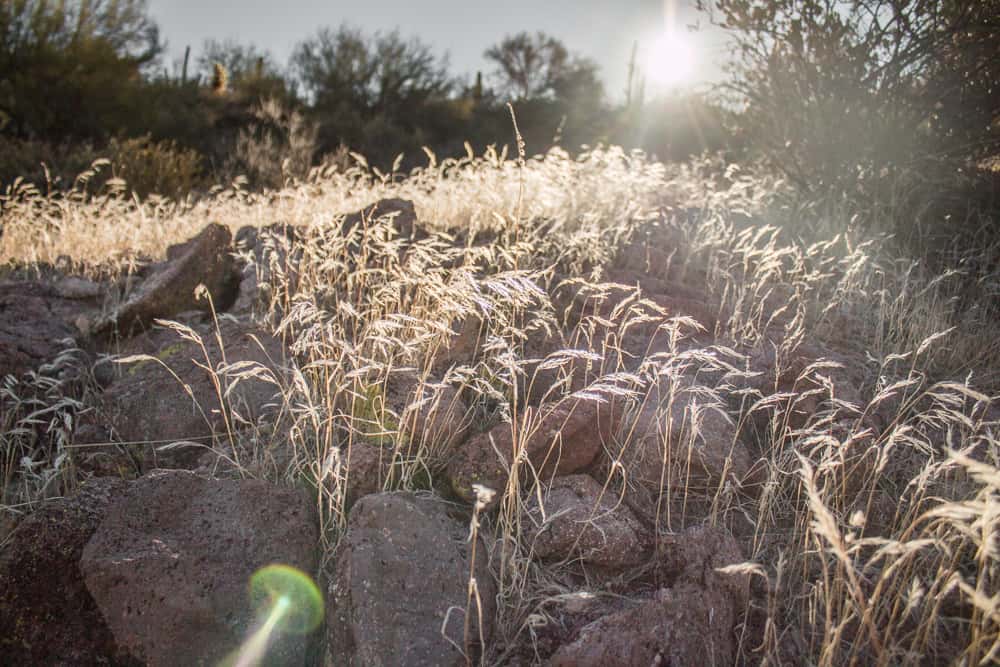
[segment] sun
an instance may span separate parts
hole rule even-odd
[[[654,39],[646,54],[646,75],[649,82],[660,87],[671,87],[680,86],[692,81],[696,62],[696,57],[693,45],[686,35],[676,30],[672,30],[664,33]]]

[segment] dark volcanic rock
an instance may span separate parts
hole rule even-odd
[[[372,221],[385,217],[392,217],[392,225],[400,237],[407,240],[417,240],[427,235],[415,226],[417,218],[413,202],[405,199],[392,198],[380,200],[356,212],[346,215],[342,224],[342,229],[345,234],[355,227],[365,227]]]
[[[258,480],[208,480],[185,471],[157,471],[131,484],[127,494],[113,505],[84,549],[79,567],[119,646],[149,665],[215,665],[243,642],[253,630],[256,617],[247,595],[249,578],[259,568],[276,563],[292,566],[311,575],[317,567],[318,526],[310,501],[298,490],[274,487]],[[309,638],[282,635],[269,651],[270,664],[302,665],[310,652]]]
[[[171,246],[167,251],[168,260],[150,275],[128,299],[109,316],[95,325],[94,332],[96,336],[105,336],[115,332],[127,335],[146,328],[157,318],[170,318],[181,312],[196,310],[211,311],[208,299],[196,299],[195,290],[200,285],[204,285],[211,296],[216,311],[226,310],[235,299],[238,281],[230,246],[231,236],[228,228],[213,222],[194,238],[182,244]]]
[[[299,233],[294,226],[283,224],[274,224],[263,228],[243,227],[236,233],[235,244],[237,251],[248,254],[250,261],[242,262],[238,298],[231,308],[234,313],[247,314],[259,309],[266,309],[268,300],[276,295],[275,290],[281,287],[286,288],[289,298],[298,288],[298,268],[303,250],[297,244],[301,241]]]
[[[735,665],[737,647],[735,627],[746,606],[748,584],[746,574],[719,572],[717,569],[742,562],[742,555],[733,537],[715,528],[698,527],[665,538],[659,547],[665,558],[660,567],[671,586],[659,590],[651,599],[640,602],[633,608],[608,614],[584,627],[574,641],[564,645],[553,655],[549,664],[555,667],[595,667],[609,665]]]
[[[62,296],[56,286],[35,282],[22,281],[18,282],[0,282],[0,378],[8,374],[18,375],[34,370],[51,361],[66,348],[65,340],[71,345],[75,344],[85,331],[89,319],[99,313],[99,306],[86,299]]]
[[[261,330],[225,320],[220,322],[221,349],[214,331],[206,327],[198,331],[205,346],[205,351],[196,343],[182,338],[173,330],[155,329],[127,342],[123,350],[124,354],[145,354],[156,358],[119,365],[117,378],[104,394],[102,411],[118,439],[127,443],[158,441],[184,441],[199,444],[157,452],[153,447],[143,446],[139,457],[145,469],[156,467],[193,467],[216,435],[228,441],[227,417],[230,429],[237,431],[249,424],[269,423],[278,411],[280,388],[274,381],[280,381],[288,355],[280,341]],[[203,365],[210,365],[221,384],[219,388]],[[220,407],[219,390],[225,398],[225,411]],[[237,380],[237,376],[245,373],[249,376]]]
[[[53,665],[136,664],[119,650],[102,614],[86,587],[78,563],[86,545],[116,496],[124,492],[128,483],[116,478],[98,478],[87,481],[73,498],[47,501],[17,525],[0,556],[0,665]]]
[[[553,405],[544,405],[525,415],[520,428],[528,430],[524,447],[528,458],[542,481],[558,476],[571,474],[582,470],[591,464],[605,445],[609,444],[617,426],[617,420],[611,402],[577,398],[570,396]],[[448,475],[453,490],[461,497],[471,502],[476,498],[472,486],[480,483],[500,493],[508,482],[505,467],[513,456],[514,444],[510,424],[500,424],[490,431],[472,438],[457,450],[448,468]]]
[[[620,458],[630,479],[656,491],[667,484],[713,493],[727,480],[738,488],[750,470],[750,455],[745,445],[738,439],[735,427],[720,399],[687,378],[672,379],[664,377],[651,388],[643,402],[630,417],[624,418]]]
[[[336,576],[328,598],[328,652],[338,665],[377,667],[393,665],[462,666],[467,662],[456,646],[463,646],[467,589],[472,562],[467,522],[450,518],[446,502],[409,493],[366,495],[352,509],[336,567]],[[483,626],[480,631],[474,599],[469,633],[473,662],[481,638],[489,640],[495,605],[495,589],[486,564],[488,555],[481,541],[476,548],[475,576],[483,613]],[[445,637],[441,628],[447,618]]]
[[[601,485],[588,475],[572,475],[555,479],[549,487],[543,490],[541,508],[533,495],[526,508],[528,521],[527,539],[533,554],[542,559],[578,559],[583,562],[615,570],[637,565],[648,559],[652,545],[641,524],[629,508],[619,503],[617,494],[610,490],[604,490]]]

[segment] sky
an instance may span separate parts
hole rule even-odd
[[[719,69],[710,63],[721,53],[719,35],[705,29],[707,21],[692,8],[691,0],[411,0],[243,0],[237,3],[219,0],[148,0],[150,11],[167,43],[167,63],[181,60],[187,44],[191,47],[194,63],[206,38],[227,39],[253,44],[271,53],[282,66],[287,63],[295,44],[325,26],[334,27],[345,22],[369,32],[399,29],[404,37],[417,36],[441,54],[448,53],[451,72],[471,80],[477,71],[490,72],[482,53],[505,36],[524,30],[541,30],[561,39],[571,51],[590,58],[597,63],[608,94],[613,100],[623,98],[631,51],[637,39],[643,49],[654,41],[671,22],[693,42],[698,63],[692,77],[697,84],[718,79]],[[700,20],[702,31],[690,34],[685,27]]]

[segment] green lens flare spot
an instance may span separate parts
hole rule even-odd
[[[250,581],[250,598],[253,605],[260,613],[273,619],[274,627],[278,632],[299,635],[307,634],[317,627],[324,617],[323,597],[318,587],[307,574],[291,566],[276,564],[267,566],[255,572]]]

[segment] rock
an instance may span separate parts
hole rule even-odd
[[[104,290],[102,286],[90,280],[76,276],[68,276],[55,283],[54,289],[61,298],[76,300],[96,300],[101,298],[104,294]]]
[[[612,665],[736,665],[737,649],[735,626],[746,605],[748,584],[746,575],[717,572],[718,568],[743,562],[738,547],[732,537],[716,529],[698,527],[666,539],[659,550],[666,554],[666,566],[671,572],[672,586],[661,589],[649,600],[640,603],[634,608],[609,614],[584,627],[574,641],[559,647],[549,663],[554,667],[580,667]]]
[[[382,490],[386,481],[390,477],[393,453],[391,448],[380,447],[357,439],[348,446],[341,447],[339,451],[341,467],[338,472],[342,483],[346,485],[344,492],[344,510],[350,509],[356,501],[367,495],[376,493]]]
[[[555,479],[542,493],[542,506],[533,495],[526,508],[527,543],[537,558],[565,560],[576,558],[585,563],[616,570],[638,565],[648,559],[651,545],[639,521],[627,506],[619,503],[617,494],[611,490],[606,490],[589,475],[571,475]]]
[[[524,439],[524,454],[537,472],[540,481],[545,482],[554,477],[576,473],[590,465],[605,446],[609,444],[617,426],[616,412],[607,400],[601,401],[570,396],[554,404],[526,410],[519,429],[528,431],[520,436]],[[473,484],[482,484],[497,491],[496,501],[507,484],[507,467],[512,459],[514,446],[510,424],[500,424],[488,432],[474,437],[457,450],[448,468],[448,475],[453,491],[469,502],[474,502]],[[522,483],[530,483],[527,468],[522,468]]]
[[[487,567],[488,554],[481,540],[476,543],[474,569],[467,522],[451,518],[446,502],[410,493],[390,493],[365,496],[353,507],[337,561],[335,578],[328,596],[328,653],[336,658],[336,664],[375,667],[394,665],[466,665],[466,659],[457,647],[464,647],[465,613],[470,572],[474,572],[482,613],[482,627],[474,599],[469,624],[469,650],[474,663],[481,648],[480,637],[489,642],[495,610],[495,588]]]
[[[124,492],[127,482],[112,478],[96,478],[85,483],[74,497],[47,501],[18,524],[0,551],[0,655],[0,665],[44,665],[139,664],[121,654],[100,610],[88,591],[77,565],[85,546],[107,511],[114,498]]]
[[[241,261],[239,294],[230,311],[240,314],[249,314],[259,309],[266,310],[270,299],[279,296],[274,290],[281,290],[289,299],[298,289],[298,268],[303,253],[300,236],[293,225],[273,224],[262,228],[247,226],[238,230],[235,239],[235,248],[239,251],[248,253],[250,261]]]
[[[663,220],[642,226],[631,239],[621,245],[614,263],[615,267],[637,272],[656,279],[695,284],[704,284],[704,270],[692,266],[692,244],[683,230],[678,226]]]
[[[548,663],[552,667],[603,667],[609,665],[635,666],[658,665],[735,665],[736,643],[733,633],[735,610],[730,602],[713,593],[689,584],[683,584],[672,588],[660,590],[653,599],[633,609],[606,616],[584,627],[575,641],[559,648]]]
[[[256,618],[247,595],[248,583],[255,570],[274,563],[286,564],[312,575],[318,566],[318,526],[310,500],[300,491],[275,487],[258,480],[207,480],[185,471],[157,471],[132,483],[126,495],[112,506],[83,551],[80,565],[87,587],[110,626],[118,645],[148,665],[215,665],[244,641],[252,630]],[[303,665],[311,648],[305,636],[280,635],[269,650],[270,664]]]
[[[734,537],[723,529],[705,525],[690,527],[680,532],[660,536],[657,546],[657,552],[660,556],[658,567],[661,579],[675,583],[687,583],[717,590],[740,606],[745,604],[748,592],[748,575],[743,573],[721,573],[718,569],[744,562],[742,550]]]
[[[223,319],[220,323],[221,349],[212,328],[202,327],[198,332],[206,349],[168,329],[155,329],[127,342],[123,349],[124,354],[147,354],[160,361],[148,360],[119,365],[117,378],[103,395],[101,411],[120,441],[134,443],[183,441],[195,444],[158,451],[149,445],[142,445],[139,457],[145,470],[157,467],[193,467],[215,438],[221,438],[225,446],[231,445],[227,434],[256,425],[266,424],[273,426],[280,408],[280,383],[289,355],[279,340],[263,331]],[[207,363],[215,370],[225,402],[226,411],[220,407],[219,392],[211,374],[200,366]]]
[[[642,276],[631,271],[613,270],[608,272],[605,282],[593,284],[576,279],[563,282],[555,291],[553,298],[557,313],[587,339],[606,340],[611,343],[609,353],[620,347],[627,355],[623,360],[626,367],[632,368],[648,354],[670,348],[670,329],[673,319],[685,338],[697,341],[704,346],[712,343],[720,323],[720,308],[716,299],[704,292],[678,283]],[[688,322],[680,323],[682,317]]]
[[[398,418],[397,426],[405,447],[405,455],[413,456],[420,452],[431,464],[444,465],[457,447],[463,440],[469,425],[468,409],[455,388],[445,384],[423,382],[413,373],[391,375],[386,387],[386,403]]]
[[[482,319],[475,315],[470,315],[452,323],[450,336],[441,347],[434,350],[433,366],[436,373],[443,375],[451,366],[464,365],[471,365],[477,358],[486,335],[486,328]]]
[[[183,244],[169,247],[168,260],[150,275],[127,300],[110,315],[95,325],[93,333],[101,338],[116,332],[127,335],[146,328],[157,318],[170,318],[178,313],[192,310],[211,311],[208,299],[197,299],[194,291],[201,284],[207,288],[216,312],[226,310],[235,299],[238,279],[230,249],[231,235],[228,229],[217,223],[211,223],[197,236]]]
[[[748,353],[748,368],[756,376],[746,379],[747,387],[755,390],[765,397],[780,393],[789,394],[788,399],[774,404],[777,409],[788,411],[788,423],[793,428],[801,428],[819,411],[834,409],[838,419],[859,416],[866,402],[860,392],[864,385],[867,363],[863,358],[841,354],[812,343],[804,343],[791,352],[780,354],[771,343],[764,341]],[[754,416],[763,427],[774,411],[758,411]],[[856,410],[848,409],[844,404],[855,406]],[[830,398],[836,399],[839,403],[831,404]]]
[[[83,334],[75,322],[97,315],[99,308],[78,299],[62,297],[53,286],[43,283],[28,281],[0,282],[0,379],[9,374],[17,375],[36,370],[53,360],[69,346],[75,346]]]
[[[457,389],[446,384],[423,380],[415,372],[405,370],[391,373],[387,379],[377,378],[362,382],[353,393],[343,392],[340,409],[351,418],[355,431],[371,444],[388,447],[403,456],[412,457],[419,453],[430,464],[440,466],[450,457],[451,453],[463,440],[468,426],[468,410]]]
[[[737,437],[735,427],[725,410],[724,404],[712,394],[685,378],[676,379],[671,393],[671,379],[665,377],[652,388],[636,411],[624,419],[622,444],[618,453],[629,480],[657,490],[669,484],[675,488],[696,489],[713,495],[722,483],[731,482],[738,487],[750,470],[750,456],[746,447]]]
[[[400,238],[407,240],[415,240],[426,237],[426,233],[416,227],[417,218],[413,202],[405,199],[392,198],[380,200],[358,211],[345,216],[341,228],[344,234],[348,234],[352,228],[357,227],[366,228],[371,222],[382,218],[391,217],[391,224]]]

